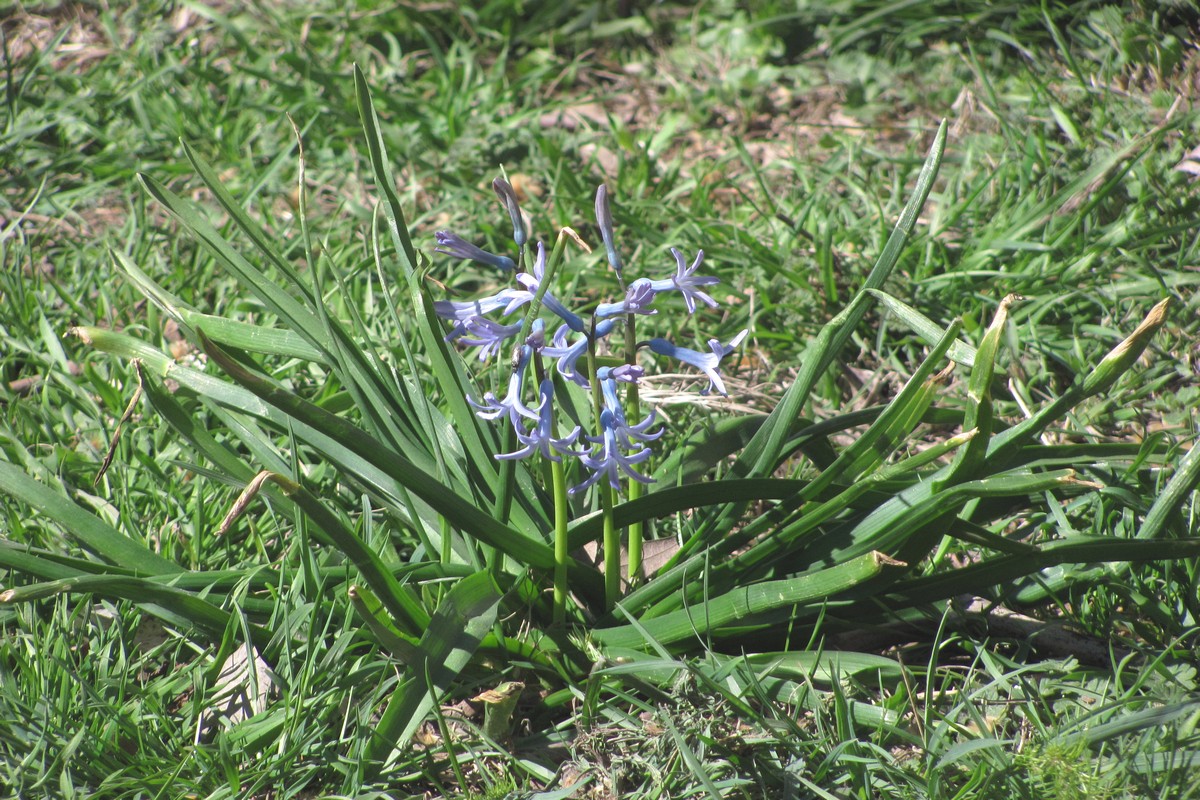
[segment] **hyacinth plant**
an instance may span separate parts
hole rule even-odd
[[[604,521],[604,557],[607,606],[612,607],[620,592],[620,545],[612,511],[616,494],[628,482],[631,499],[640,496],[640,487],[653,481],[637,469],[651,457],[650,443],[663,436],[654,411],[641,418],[636,388],[645,371],[637,362],[637,350],[644,348],[702,371],[709,383],[699,393],[727,394],[719,365],[746,337],[745,329],[726,344],[710,338],[706,354],[657,337],[639,343],[636,331],[637,317],[659,314],[653,303],[660,294],[679,294],[689,316],[700,306],[716,308],[718,304],[704,289],[719,283],[715,277],[698,274],[705,255],[700,249],[690,265],[679,250],[671,247],[675,273],[659,280],[640,278],[626,283],[623,263],[617,247],[607,187],[601,183],[595,195],[595,217],[610,266],[624,296],[620,301],[597,304],[586,316],[574,312],[549,290],[570,237],[583,244],[570,228],[560,232],[552,258],[541,241],[536,242],[531,268],[525,269],[528,235],[515,191],[507,181],[498,177],[492,186],[511,219],[517,259],[488,252],[449,231],[437,232],[435,252],[491,266],[513,280],[515,285],[486,297],[463,301],[444,300],[433,303],[436,314],[454,324],[445,339],[478,350],[481,362],[511,350],[503,398],[489,391],[480,401],[467,397],[481,419],[508,423],[506,442],[518,441],[520,448],[495,455],[500,461],[538,456],[548,461],[552,475],[555,528],[554,619],[566,619],[569,497],[595,485]],[[577,423],[568,432],[554,398],[569,382],[591,392],[593,433],[584,433]],[[628,577],[632,581],[640,577],[642,528],[635,524],[629,535]],[[613,333],[624,333],[618,339],[618,364],[601,366],[601,353]],[[565,457],[581,466],[587,475],[567,489]],[[548,337],[540,307],[557,317],[557,329]],[[510,318],[524,308],[524,320],[505,324],[488,315],[495,313]],[[562,388],[556,389],[551,363]],[[621,385],[629,391],[622,399]]]
[[[130,254],[112,253],[113,265],[194,343],[204,358],[186,362],[127,332],[85,326],[74,331],[87,346],[131,361],[128,419],[144,408],[188,453],[175,461],[195,474],[205,507],[227,504],[225,520],[199,526],[195,542],[155,535],[142,521],[101,516],[75,501],[96,498],[27,462],[0,462],[0,490],[65,531],[81,552],[58,552],[33,541],[0,540],[0,564],[16,574],[0,601],[20,603],[72,591],[128,600],[226,652],[240,641],[277,668],[294,652],[322,653],[329,631],[355,624],[354,640],[388,654],[361,718],[371,744],[356,756],[368,775],[406,756],[412,735],[445,696],[505,677],[546,686],[543,712],[561,720],[575,704],[584,725],[605,688],[673,680],[666,656],[704,653],[693,674],[759,698],[821,708],[833,693],[848,718],[911,738],[896,711],[838,695],[846,674],[901,692],[903,676],[887,658],[824,653],[818,637],[827,630],[939,616],[964,591],[1000,602],[1036,602],[1113,575],[1135,560],[1196,557],[1200,543],[1173,530],[1173,514],[1200,479],[1200,447],[1179,459],[1159,440],[1117,445],[1047,434],[1132,369],[1167,316],[1165,301],[1063,390],[1016,418],[999,415],[993,389],[1003,374],[1002,348],[1020,299],[996,301],[991,323],[968,342],[958,321],[939,325],[885,290],[934,183],[947,139],[944,123],[873,267],[847,305],[820,328],[771,412],[702,418],[692,431],[668,430],[638,401],[637,384],[652,356],[675,360],[701,372],[711,391],[726,391],[719,366],[745,333],[695,349],[667,336],[641,338],[639,326],[667,322],[673,298],[690,314],[711,306],[701,259],[674,252],[674,274],[627,281],[605,188],[597,193],[596,226],[619,291],[613,301],[585,306],[558,293],[570,232],[559,234],[551,250],[530,241],[510,187],[497,184],[513,225],[516,258],[487,252],[444,232],[435,249],[484,264],[508,286],[482,298],[431,297],[430,264],[410,236],[365,77],[356,70],[356,94],[379,204],[366,261],[373,265],[370,308],[339,307],[340,287],[363,257],[345,245],[312,242],[301,152],[297,216],[302,270],[189,146],[184,151],[244,249],[198,207],[147,175],[144,188],[253,299],[261,314],[254,322],[191,306],[160,284]],[[886,404],[806,418],[814,387],[835,363],[871,307],[887,309],[929,347]],[[641,571],[636,549],[657,519],[671,547],[662,562]],[[286,718],[248,720],[255,747],[274,746],[286,733]],[[282,549],[237,550],[223,537],[267,530]],[[233,553],[224,569],[205,569],[192,555],[200,547]],[[472,380],[458,347],[476,348],[493,369]],[[617,566],[621,531],[628,533],[632,577],[625,593]],[[1114,520],[1110,536],[1080,534],[1079,517]],[[604,571],[574,554],[595,541],[604,545]],[[952,568],[949,553],[969,552],[968,567]],[[90,491],[109,492],[104,465]]]

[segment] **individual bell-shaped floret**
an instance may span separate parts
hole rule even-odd
[[[689,314],[695,313],[697,298],[711,308],[717,307],[718,303],[698,287],[718,284],[720,279],[710,276],[698,276],[694,274],[703,262],[704,250],[699,250],[694,261],[688,266],[682,253],[677,249],[672,247],[671,252],[676,261],[676,274],[670,278],[652,282],[651,287],[655,293],[676,290],[683,295],[684,302]]]
[[[744,330],[726,345],[722,344],[716,339],[709,339],[710,353],[704,353],[677,346],[665,339],[656,338],[645,343],[653,352],[673,358],[701,370],[710,379],[710,385],[701,391],[701,395],[708,395],[713,388],[721,395],[728,395],[719,372],[719,365],[722,359],[733,351],[744,339],[748,332]]]
[[[496,459],[519,459],[538,453],[549,460],[557,462],[561,460],[562,455],[581,456],[582,452],[571,448],[582,430],[576,425],[571,432],[564,437],[554,437],[553,381],[548,378],[542,381],[539,390],[540,402],[537,409],[538,421],[526,431],[518,430],[517,438],[523,447],[514,452],[496,455]]]

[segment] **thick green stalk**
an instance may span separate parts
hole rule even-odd
[[[640,521],[631,525],[628,530],[628,578],[631,586],[637,584],[642,578],[644,523]],[[626,319],[625,358],[627,364],[636,365],[636,336],[635,315],[629,314]],[[635,425],[641,418],[639,396],[637,383],[630,383],[626,395],[626,413],[629,420]],[[643,486],[639,481],[631,480],[627,482],[628,500],[633,501],[639,499],[643,493]]]
[[[613,500],[611,487],[601,482],[596,484],[603,520],[603,561],[605,592],[605,610],[611,612],[620,596],[620,537],[613,518]],[[588,357],[591,380],[593,412],[598,429],[601,424],[601,391],[597,374],[598,368],[595,350],[594,329],[589,341]]]
[[[552,251],[548,258],[542,280],[523,321],[517,348],[523,346],[531,333],[533,324],[539,312],[543,298],[553,280],[564,253],[568,233],[579,242],[578,238],[568,227],[561,230]],[[497,497],[494,507],[496,518],[507,523],[511,507],[515,476],[515,463],[511,460],[501,460]],[[510,452],[516,448],[516,435],[512,427],[508,426],[504,435],[503,452]],[[524,266],[524,248],[517,254],[520,260],[518,270]],[[512,362],[515,370],[516,360],[515,354]]]
[[[613,517],[613,495],[616,491],[606,484],[597,484],[600,498],[604,522],[603,531],[604,580],[605,586],[606,610],[612,610],[620,598],[621,590],[620,552],[620,534]]]
[[[569,509],[565,467],[561,459],[551,462],[552,486],[555,508],[554,515],[555,529],[554,536],[553,619],[556,624],[565,623],[565,616],[567,593],[567,566],[569,558],[568,533]]]

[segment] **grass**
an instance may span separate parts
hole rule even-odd
[[[40,593],[50,580],[97,574],[78,591],[0,605],[0,781],[19,796],[521,796],[583,784],[579,797],[1191,797],[1197,757],[1197,515],[1194,485],[1197,197],[1191,175],[1174,168],[1195,145],[1196,16],[1181,5],[888,3],[860,1],[820,7],[661,4],[623,16],[607,4],[494,3],[482,9],[215,6],[25,8],[4,21],[5,98],[0,146],[0,384],[2,588]],[[597,615],[568,636],[548,623],[525,571],[498,571],[525,595],[499,594],[476,570],[489,555],[446,529],[423,496],[409,496],[307,432],[321,421],[264,410],[244,383],[196,384],[246,364],[415,460],[432,437],[405,429],[404,405],[353,380],[355,347],[386,365],[416,361],[430,421],[453,419],[453,398],[407,304],[399,247],[380,229],[380,182],[364,139],[351,63],[362,67],[416,250],[431,254],[433,231],[449,228],[502,252],[510,232],[488,184],[503,167],[541,233],[569,224],[594,244],[590,196],[607,180],[625,258],[640,275],[669,263],[667,247],[705,251],[723,309],[693,322],[663,313],[661,335],[727,340],[749,326],[751,343],[727,370],[731,401],[700,407],[672,376],[654,382],[676,452],[722,420],[796,401],[795,416],[827,422],[828,438],[789,441],[769,475],[817,481],[920,367],[933,343],[913,331],[920,318],[873,301],[805,395],[783,391],[804,381],[814,342],[860,290],[912,195],[940,118],[950,122],[942,168],[882,290],[943,330],[960,316],[963,341],[994,371],[958,369],[916,418],[889,430],[855,463],[860,475],[944,441],[973,416],[1012,426],[1066,394],[1165,297],[1173,306],[1143,353],[1106,389],[1076,403],[1016,459],[1037,479],[1071,466],[1079,483],[964,496],[896,582],[862,586],[710,629],[696,614],[721,612],[722,591],[800,577],[887,497],[904,497],[906,472],[837,512],[805,548],[756,558],[755,516],[771,521],[772,536],[803,523],[766,497],[700,562],[705,579],[652,584],[625,598],[630,617]],[[137,173],[198,205],[254,273],[322,298],[329,315],[306,322],[231,270],[147,192]],[[213,316],[306,334],[266,359],[235,352],[231,365],[152,301],[121,263],[131,264],[222,333]],[[273,673],[263,713],[205,729],[226,658],[251,641]],[[526,682],[510,745],[485,739],[470,698],[511,678]],[[134,365],[103,350],[106,329],[198,369],[190,380],[158,381],[150,349],[141,369],[147,397],[120,426],[140,378]],[[475,296],[496,287],[494,275],[435,255],[426,288]],[[716,521],[686,507],[657,519],[658,536],[700,537]],[[266,239],[256,248],[195,165],[205,161]],[[222,536],[219,523],[260,468],[280,474]],[[614,287],[597,256],[595,275],[565,275],[563,292],[602,300]],[[1028,548],[1132,545],[1031,564]],[[446,671],[409,669],[406,647],[439,652]],[[117,536],[161,555],[105,558]],[[305,209],[296,190],[299,155],[289,116],[303,134]],[[705,463],[732,477],[733,444]],[[975,596],[1015,618],[962,610]],[[343,329],[354,346],[310,354]],[[974,469],[970,446],[944,461]],[[67,333],[80,325],[95,330],[92,347]],[[1006,294],[1025,296],[992,326]],[[452,451],[440,476],[456,481]],[[437,559],[443,534],[456,556]],[[112,468],[96,480],[111,442]]]

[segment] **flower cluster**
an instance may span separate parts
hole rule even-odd
[[[512,276],[513,285],[492,296],[469,301],[436,301],[436,313],[453,324],[445,339],[478,349],[482,361],[512,349],[511,370],[503,398],[487,391],[480,401],[467,398],[482,419],[495,420],[506,418],[515,430],[520,449],[495,456],[500,459],[520,459],[537,453],[557,463],[564,455],[577,459],[590,474],[570,491],[579,492],[605,478],[617,490],[622,477],[645,483],[651,480],[636,468],[652,456],[648,443],[662,436],[662,429],[654,430],[655,412],[630,425],[617,386],[637,383],[645,373],[629,352],[621,366],[590,368],[598,344],[616,330],[634,326],[635,317],[658,314],[653,307],[657,295],[678,291],[689,314],[695,313],[698,303],[713,309],[718,305],[703,289],[719,282],[715,277],[698,275],[705,254],[700,250],[690,265],[678,249],[670,249],[676,263],[674,274],[661,280],[637,279],[625,285],[623,264],[615,245],[612,216],[604,184],[596,193],[596,217],[609,261],[625,293],[618,302],[598,304],[586,318],[572,311],[543,283],[547,283],[547,249],[540,240],[535,244],[531,268],[524,270],[528,237],[516,195],[509,183],[498,177],[492,186],[510,215],[519,258],[490,253],[448,231],[437,232],[435,252],[488,265]],[[597,393],[597,435],[585,435],[578,425],[560,437],[555,411],[555,384],[545,365],[550,360],[561,378]],[[710,380],[703,392],[727,393],[718,368],[722,359],[733,351],[747,334],[745,330],[726,345],[712,338],[709,354],[689,349],[657,337],[636,345],[700,369]],[[557,318],[557,328],[547,337],[545,320],[535,317],[526,332],[523,315],[513,316],[535,301]],[[489,315],[511,319],[504,323]],[[530,399],[536,382],[536,401]]]

